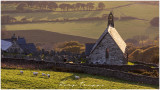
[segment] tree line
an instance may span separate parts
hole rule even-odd
[[[98,6],[99,7],[95,7],[95,4],[91,2],[85,3],[87,4],[82,3],[78,3],[80,2],[74,4],[70,4],[66,3],[58,4],[56,2],[50,1],[22,1],[18,2],[13,2],[11,3],[18,4],[18,7],[17,5],[16,10],[23,10],[27,7],[28,8],[37,8],[41,10],[52,10],[56,11],[57,8],[60,8],[62,12],[63,11],[72,11],[87,10],[87,11],[94,10],[96,8],[96,10],[103,10],[105,8],[105,4],[103,2],[99,2],[98,5]],[[12,4],[7,2],[6,2],[2,2],[2,4]]]

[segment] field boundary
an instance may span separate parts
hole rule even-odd
[[[141,83],[155,85],[159,85],[159,78],[156,78],[148,76],[132,74],[130,73],[117,70],[108,69],[104,68],[95,67],[79,65],[74,64],[60,63],[51,62],[41,61],[29,60],[23,59],[7,58],[2,58],[1,61],[2,65],[3,63],[7,63],[19,66],[24,66],[25,64],[26,68],[28,66],[32,66],[36,68],[34,69],[49,69],[61,71],[74,72],[81,73],[85,73],[94,75],[98,75],[107,77],[111,77],[123,80],[127,80],[128,81]]]

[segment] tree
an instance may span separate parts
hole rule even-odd
[[[71,9],[75,11],[76,7],[76,4],[72,4],[71,7]]]
[[[101,2],[98,4],[98,8],[102,10],[106,7],[105,6],[103,2]]]
[[[61,51],[69,52],[78,54],[82,52],[84,52],[84,45],[79,43],[80,42],[74,41],[69,41],[71,42],[66,42],[58,46],[59,49],[61,49]]]
[[[76,7],[78,11],[79,10],[81,6],[81,3],[76,3]]]
[[[154,17],[150,22],[151,25],[155,27],[158,27],[159,25],[159,17]]]
[[[58,9],[58,5],[54,2],[50,2],[49,4],[48,2],[48,8],[50,9],[54,9],[55,11],[57,7]]]
[[[60,3],[59,8],[61,8],[62,12],[63,11],[65,10],[65,4],[61,4]]]
[[[94,7],[94,3],[87,3],[86,8],[87,6],[87,10],[92,10]]]
[[[26,3],[20,3],[16,8],[17,11],[23,11],[24,9],[25,6],[26,8]]]
[[[81,6],[82,9],[85,10],[85,7],[86,5],[82,3]]]

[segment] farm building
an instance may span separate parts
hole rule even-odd
[[[114,20],[113,20],[114,18],[112,13],[110,13],[108,17],[108,25],[106,29],[100,37],[93,46],[93,44],[89,45],[87,44],[85,45],[89,47],[86,47],[86,54],[89,54],[89,63],[98,64],[102,64],[119,65],[125,64],[127,63],[126,54],[126,44],[117,31],[114,27]]]
[[[1,40],[2,46],[2,51],[10,52],[23,53],[27,54],[32,53],[37,51],[35,45],[32,43],[26,43],[26,42],[25,38],[22,38],[18,37],[18,39],[15,35],[15,34],[9,39],[5,39]],[[5,46],[8,45],[7,47]]]

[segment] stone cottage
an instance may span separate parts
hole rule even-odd
[[[26,42],[25,38],[22,38],[18,36],[17,38],[14,33],[13,36],[11,38],[7,39],[5,39],[1,40],[2,44],[1,46],[3,46],[2,51],[4,51],[12,53],[21,53],[28,54],[33,53],[37,51],[36,46],[32,43],[26,43]],[[9,46],[6,46],[7,45]]]
[[[108,25],[106,29],[100,37],[96,42],[92,48],[90,52],[89,58],[89,60],[90,58],[89,63],[98,64],[102,64],[119,65],[125,64],[127,63],[126,54],[126,44],[117,31],[114,27],[114,20],[113,20],[114,18],[112,13],[110,13],[108,17]]]

